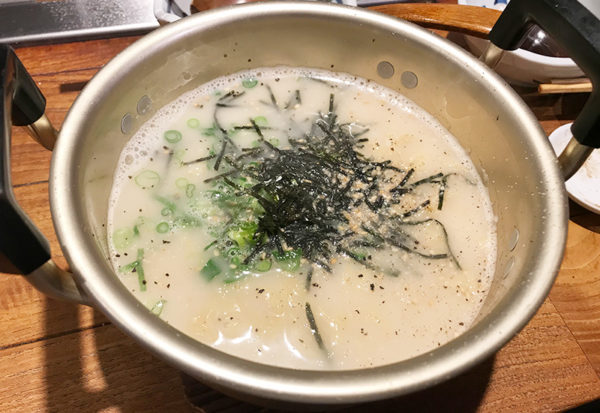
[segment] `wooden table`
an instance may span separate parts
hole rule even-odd
[[[258,408],[229,399],[196,383],[145,351],[108,321],[103,314],[91,308],[50,300],[38,293],[20,276],[1,274],[0,283],[0,411],[191,411],[190,400],[208,412],[225,411],[254,411]],[[371,404],[369,408],[378,412],[411,408],[420,410],[535,411],[562,410],[600,397],[600,219],[573,204],[566,254],[559,277],[549,297],[525,329],[493,357],[460,377],[423,392],[399,399]],[[136,39],[132,38],[115,39],[20,49],[17,53],[48,99],[47,113],[56,126],[60,126],[72,102],[86,82],[113,56]],[[48,175],[51,154],[30,139],[22,129],[13,128],[12,167],[14,189],[19,202],[50,241],[53,258],[61,265],[66,266],[53,229],[48,204]],[[582,95],[541,96],[523,94],[548,132],[572,119],[581,106]],[[363,411],[363,405],[349,410]]]

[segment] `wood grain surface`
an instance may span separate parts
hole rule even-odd
[[[449,30],[485,39],[501,13],[494,9],[472,6],[457,5],[455,0],[440,0],[440,4],[422,3],[402,3],[371,6],[369,9],[415,23],[423,27],[438,30]],[[237,4],[256,2],[262,0],[193,0],[192,5],[196,10],[201,11],[223,6]]]
[[[430,4],[408,3],[406,4],[393,4],[370,7],[371,10],[386,14],[409,21],[430,29],[443,30],[451,30],[455,32],[485,39],[501,13],[498,10],[474,6],[466,6],[454,4]]]
[[[20,276],[0,274],[0,412],[63,411],[93,412],[184,411],[202,410],[208,412],[239,411],[259,411],[263,409],[224,396],[196,382],[145,351],[132,339],[122,333],[95,309],[47,299],[35,290]],[[396,411],[400,410],[435,411],[439,410],[495,412],[560,411],[600,397],[600,218],[572,204],[567,250],[558,279],[548,298],[526,328],[493,357],[458,377],[428,390],[402,398],[351,407],[346,411]],[[59,127],[69,107],[82,87],[100,67],[135,39],[124,38],[20,49],[17,53],[47,98],[49,117]],[[47,184],[50,153],[31,140],[23,130],[13,128],[12,157],[13,181],[17,198],[25,210],[50,241],[54,259],[62,266],[66,264],[59,247],[50,217]],[[573,119],[582,104],[584,95],[540,95],[526,90],[519,90],[548,132]]]

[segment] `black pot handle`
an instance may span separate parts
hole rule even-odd
[[[12,188],[10,172],[11,167],[10,162],[11,125],[20,126],[30,125],[42,117],[44,113],[46,102],[44,97],[11,48],[5,45],[0,45],[0,119],[1,130],[0,137],[0,272],[29,274],[47,262],[50,258],[50,250],[49,243],[16,202]]]
[[[587,9],[576,0],[512,0],[500,16],[489,35],[489,39],[497,46],[506,50],[514,50],[520,47],[523,42],[528,31],[534,23],[539,26],[567,51],[570,56],[590,79],[593,85],[593,90],[587,102],[571,127],[572,134],[579,143],[588,147],[600,148],[600,21]]]

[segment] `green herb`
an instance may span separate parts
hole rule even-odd
[[[270,259],[266,259],[264,260],[260,260],[255,263],[253,268],[257,271],[260,272],[266,272],[270,270],[272,266],[272,263]]]
[[[123,251],[130,245],[133,240],[135,234],[135,230],[132,230],[128,228],[122,228],[117,230],[113,234],[113,245],[117,251]]]
[[[158,316],[160,316],[160,315],[162,312],[166,303],[166,300],[162,299],[160,300],[154,304],[150,311],[154,314]]]
[[[230,228],[227,234],[229,238],[235,242],[240,248],[244,248],[255,244],[254,236],[258,227],[258,225],[254,222],[245,222]]]
[[[176,209],[175,203],[162,196],[158,195],[155,195],[154,198],[159,202],[164,205],[165,208],[161,211],[161,213],[164,217],[164,215],[169,215],[175,213]],[[169,212],[165,213],[165,211],[166,210]]]
[[[143,266],[144,249],[137,249],[137,259],[133,262],[119,268],[120,272],[133,272],[137,273],[140,291],[146,291],[147,288]]]
[[[205,251],[209,250],[209,249],[214,246],[219,242],[216,240],[214,240],[205,247],[204,250]]]
[[[168,223],[166,222],[160,222],[156,227],[156,231],[159,233],[165,233],[169,231],[170,227]]]
[[[134,180],[136,184],[144,189],[148,188],[152,188],[160,182],[160,178],[159,174],[154,171],[150,170],[143,170],[137,175]]]
[[[182,138],[182,133],[176,130],[169,130],[164,133],[164,138],[170,143],[175,143],[179,142]]]
[[[302,257],[302,250],[298,249],[296,250],[286,251],[282,254],[277,251],[273,251],[272,254],[278,263],[281,268],[287,271],[292,272],[296,271],[300,266],[300,261]]]
[[[202,221],[199,219],[189,214],[183,213],[182,213],[175,217],[174,221],[174,225],[180,228],[198,227],[202,226]]]
[[[242,80],[242,84],[244,88],[249,88],[247,89],[253,88],[257,85],[258,81],[257,79],[253,78],[250,78]]]
[[[262,116],[256,116],[258,117],[254,117],[252,120],[254,123],[262,128],[262,127],[266,127],[268,124],[266,117]]]
[[[138,279],[141,292],[142,291],[146,291],[146,282],[144,273],[143,264],[142,266],[144,255],[144,249],[138,249],[137,252],[137,260],[138,264],[136,268],[136,271],[138,275]]]
[[[192,198],[194,194],[195,188],[196,188],[194,184],[188,184],[187,186],[186,184],[185,191],[186,195],[188,198]]]
[[[188,184],[189,181],[185,178],[181,177],[181,178],[176,179],[175,184],[177,188],[181,189],[185,189]]]
[[[189,118],[186,123],[188,127],[195,129],[199,127],[200,123],[198,119],[194,118]]]
[[[249,267],[247,266],[243,266],[234,271],[228,271],[226,275],[224,276],[223,281],[226,284],[232,283],[236,282],[245,277],[249,274]]]
[[[216,127],[213,126],[213,127],[203,129],[202,132],[203,135],[206,136],[215,136],[216,134]]]
[[[209,282],[211,280],[222,272],[221,269],[214,259],[209,259],[200,272]]]

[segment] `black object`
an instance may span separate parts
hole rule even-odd
[[[600,148],[600,21],[587,9],[575,0],[512,0],[505,9],[497,21],[489,35],[489,39],[498,47],[508,50],[514,50],[520,47],[524,41],[528,31],[534,23],[538,25],[559,44],[586,74],[590,79],[594,87],[590,97],[572,126],[571,131],[579,143],[595,148]]]
[[[600,411],[600,399],[596,399],[596,400],[591,401],[575,407],[565,411],[565,413],[596,413]]]
[[[4,45],[0,45],[0,118],[0,186],[0,272],[6,272],[26,274],[30,273],[50,259],[50,252],[49,243],[26,215],[17,203],[13,194],[10,173],[10,161],[11,125],[25,126],[35,122],[44,114],[45,106],[45,99],[11,48]]]

